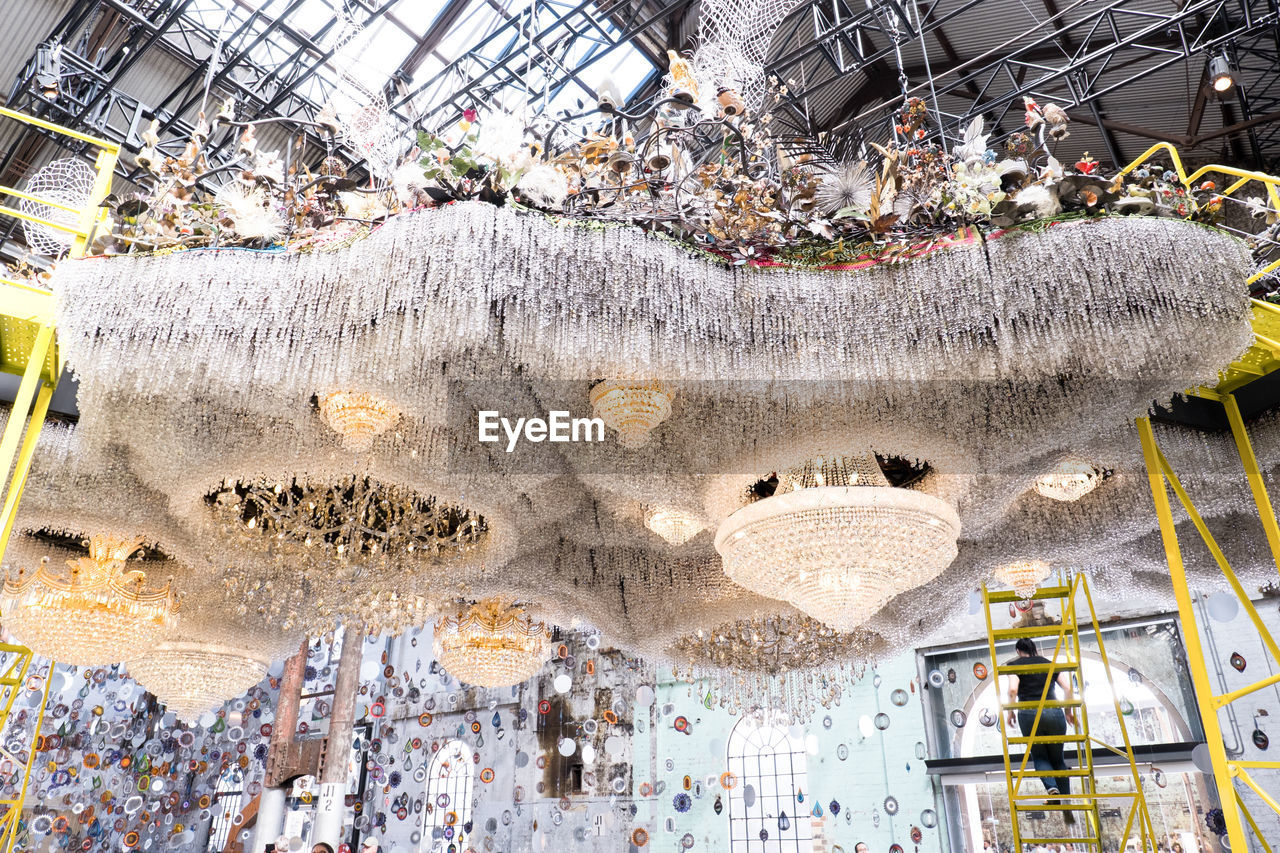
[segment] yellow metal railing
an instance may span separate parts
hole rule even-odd
[[[1280,649],[1249,596],[1158,445],[1149,418],[1141,418],[1137,425],[1171,580],[1180,613],[1189,667],[1196,693],[1215,780],[1222,806],[1229,840],[1233,850],[1247,850],[1246,822],[1265,851],[1272,848],[1252,817],[1235,783],[1238,779],[1280,816],[1280,806],[1274,793],[1263,789],[1250,772],[1261,769],[1280,770],[1280,761],[1241,761],[1228,757],[1217,713],[1232,703],[1280,681],[1280,675],[1271,675],[1244,687],[1221,694],[1217,693],[1209,676],[1168,493],[1171,488],[1252,623],[1271,658],[1280,665]],[[1237,449],[1274,562],[1280,567],[1280,529],[1234,395],[1203,390],[1196,393],[1223,403]]]
[[[1221,191],[1215,191],[1216,196],[1231,197],[1242,188],[1253,183],[1262,184],[1273,208],[1280,212],[1280,178],[1254,171],[1219,165],[1208,165],[1188,174],[1175,147],[1168,142],[1161,142],[1152,146],[1119,172],[1122,176],[1141,166],[1157,153],[1163,151],[1169,156],[1179,180],[1188,191],[1193,190],[1200,180],[1209,175],[1223,175],[1236,179]],[[1251,285],[1268,273],[1280,267],[1280,258],[1259,269],[1246,280]]]
[[[1014,850],[1022,850],[1024,845],[1070,844],[1101,853],[1110,841],[1103,838],[1100,804],[1130,802],[1117,850],[1132,850],[1130,839],[1141,846],[1135,849],[1156,853],[1155,834],[1136,761],[1088,585],[1082,574],[1067,583],[1036,590],[1036,600],[1058,600],[1061,604],[1061,622],[1053,625],[996,629],[991,607],[1019,599],[1014,592],[983,590],[990,658],[996,684]],[[1084,598],[1113,700],[1114,710],[1124,745],[1115,746],[1091,735],[1083,692],[1082,651],[1076,598]],[[1023,812],[1081,813],[1086,818],[1083,834],[1072,835],[1065,828],[1062,837],[1049,837],[1043,829],[1034,837],[1025,837],[1021,824]],[[1096,785],[1092,749],[1095,745],[1126,759],[1133,791],[1100,792]],[[1026,637],[1052,640],[1056,644],[1047,664],[1024,665],[1001,663],[997,644]],[[1028,770],[1034,746],[1051,742],[1076,746],[1078,767],[1066,770]],[[1041,672],[1047,677],[1039,700],[1006,702],[1000,689],[999,676]],[[1045,793],[1021,789],[1025,779],[1047,776],[1079,780],[1080,792],[1060,793],[1055,804],[1045,804]],[[1074,709],[1074,731],[1057,737],[1039,734],[1043,712],[1049,708]],[[1030,736],[1011,736],[1005,714],[1025,710],[1035,710]],[[1058,674],[1073,676],[1077,698],[1057,700],[1049,698]],[[1015,768],[1010,745],[1025,747]]]
[[[7,216],[72,235],[73,240],[70,252],[71,257],[80,257],[85,254],[97,229],[107,222],[109,213],[98,206],[107,196],[120,148],[118,144],[54,124],[4,107],[0,107],[0,118],[9,119],[85,143],[97,149],[95,167],[97,176],[88,203],[84,208],[71,207],[61,202],[31,194],[13,187],[0,185],[0,195],[29,201],[80,215],[75,225],[47,219],[11,206],[0,206],[0,216]]]
[[[27,783],[34,763],[43,715],[43,708],[47,701],[53,674],[52,661],[44,683],[40,711],[35,714],[34,729],[30,736],[26,755],[14,754],[7,749],[0,748],[0,759],[21,771],[22,784],[12,798],[0,798],[0,849],[6,853],[12,850],[18,834]],[[0,657],[3,661],[4,672],[0,676],[0,733],[5,732],[15,700],[26,688],[26,681],[33,656],[31,650],[22,646],[0,643]]]
[[[63,365],[54,332],[53,294],[27,284],[0,277],[0,371],[23,377],[0,441],[0,474],[6,483],[0,517],[0,560],[4,555],[15,522],[19,500],[30,468],[38,437]],[[0,206],[0,217],[11,217],[72,235],[70,257],[82,257],[109,214],[99,205],[108,194],[119,145],[1,107],[0,119],[10,119],[97,147],[96,176],[90,196],[83,209],[71,208],[60,202],[0,184],[0,196],[17,198],[80,214],[75,223],[53,221],[12,206]]]
[[[18,506],[54,390],[63,367],[55,337],[53,293],[0,276],[0,371],[21,376],[20,386],[0,439],[0,474],[6,482],[0,519],[0,561],[5,553],[17,516]],[[0,118],[10,119],[97,147],[95,182],[84,208],[72,208],[63,203],[0,184],[0,197],[17,198],[79,215],[74,224],[47,219],[11,206],[0,206],[0,217],[11,217],[71,235],[70,257],[82,257],[109,215],[100,205],[108,194],[120,146],[0,106]],[[0,798],[0,851],[10,853],[16,841],[53,672],[51,660],[25,758],[0,749],[0,759],[22,769],[22,781],[12,798]],[[7,661],[0,676],[0,733],[5,729],[14,701],[24,688],[33,653],[25,647],[0,643],[0,654]]]
[[[1234,761],[1227,756],[1217,713],[1239,699],[1280,681],[1280,675],[1268,677],[1249,686],[1217,695],[1209,676],[1168,493],[1171,488],[1254,626],[1271,657],[1280,664],[1280,648],[1262,622],[1253,603],[1157,443],[1149,418],[1141,418],[1136,422],[1187,649],[1188,661],[1232,850],[1247,850],[1246,824],[1267,853],[1273,849],[1251,815],[1235,783],[1237,779],[1280,815],[1276,794],[1263,790],[1249,770],[1280,769],[1280,762]],[[1233,392],[1255,380],[1280,369],[1280,307],[1252,299],[1253,344],[1222,372],[1216,387],[1196,389],[1190,393],[1223,405],[1241,463],[1274,561],[1280,570],[1280,529]],[[1130,172],[1160,152],[1166,153],[1183,187],[1192,191],[1206,176],[1219,175],[1234,179],[1216,195],[1230,198],[1246,186],[1260,184],[1271,207],[1280,213],[1280,178],[1255,171],[1210,164],[1188,174],[1176,149],[1168,143],[1157,143],[1120,171]],[[1280,258],[1262,266],[1246,280],[1249,285],[1280,268]]]

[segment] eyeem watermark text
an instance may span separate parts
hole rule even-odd
[[[518,418],[513,422],[495,410],[480,410],[478,414],[478,440],[482,443],[498,443],[505,432],[507,453],[511,453],[521,439],[536,443],[545,442],[599,442],[605,439],[605,423],[599,418],[573,418],[568,411],[550,411],[547,418]]]

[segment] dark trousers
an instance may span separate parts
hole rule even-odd
[[[1042,743],[1033,745],[1031,749],[1031,760],[1035,769],[1046,774],[1050,771],[1069,769],[1064,758],[1064,745],[1060,743]],[[1035,736],[1058,736],[1067,734],[1067,726],[1064,711],[1060,708],[1044,708],[1041,713],[1039,723],[1036,727]],[[1064,798],[1070,795],[1070,776],[1055,777],[1051,775],[1042,775],[1041,779],[1046,790],[1056,788]],[[1033,736],[1032,728],[1035,723],[1036,711],[1032,709],[1017,711],[1019,727],[1024,738]]]

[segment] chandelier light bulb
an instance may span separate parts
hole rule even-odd
[[[327,424],[342,437],[344,447],[354,452],[367,452],[372,446],[374,440],[395,425],[401,416],[401,410],[389,401],[366,392],[352,391],[336,391],[320,397],[319,408]]]
[[[537,674],[551,656],[551,630],[545,623],[533,620],[523,609],[498,598],[487,598],[453,616],[445,616],[435,625],[434,646],[435,656],[444,669],[464,683],[489,688],[507,687],[524,682]]]
[[[1035,491],[1042,496],[1056,501],[1071,502],[1078,500],[1094,490],[1101,482],[1103,478],[1102,472],[1092,463],[1077,459],[1067,459],[1060,462],[1051,471],[1037,479],[1034,485]]]
[[[100,533],[87,540],[89,555],[67,562],[71,572],[65,576],[49,571],[47,557],[35,572],[20,570],[16,576],[6,578],[0,600],[5,627],[34,651],[58,662],[80,666],[101,666],[124,661],[154,647],[177,623],[178,602],[168,583],[156,590],[145,588],[145,572],[128,567],[127,561],[141,546],[142,538],[124,539]]]
[[[648,442],[651,431],[671,414],[673,399],[672,391],[663,382],[639,380],[608,380],[595,385],[590,392],[590,401],[594,415],[618,433],[618,440],[624,447],[633,448],[641,447]]]

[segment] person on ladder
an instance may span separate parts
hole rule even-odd
[[[1058,673],[1054,684],[1045,696],[1045,685],[1050,672],[1035,672],[1009,676],[1009,702],[1038,703],[1043,695],[1048,702],[1060,698],[1069,702],[1073,695],[1071,680],[1068,673]],[[1045,707],[1040,710],[1039,725],[1035,726],[1037,712],[1035,708],[1026,708],[1009,712],[1008,722],[1010,726],[1017,725],[1024,737],[1044,737],[1066,735],[1068,724],[1075,725],[1075,716],[1073,708]],[[1032,743],[1030,758],[1036,770],[1048,774],[1055,770],[1069,770],[1064,758],[1064,743]],[[1050,664],[1049,660],[1040,655],[1034,641],[1025,637],[1017,640],[1015,647],[1018,656],[1005,665]],[[1041,780],[1049,796],[1048,804],[1055,805],[1060,801],[1056,797],[1070,798],[1070,776],[1043,775]],[[1063,812],[1064,822],[1074,822],[1074,814],[1069,810]],[[1054,687],[1062,689],[1062,697],[1055,696]]]

